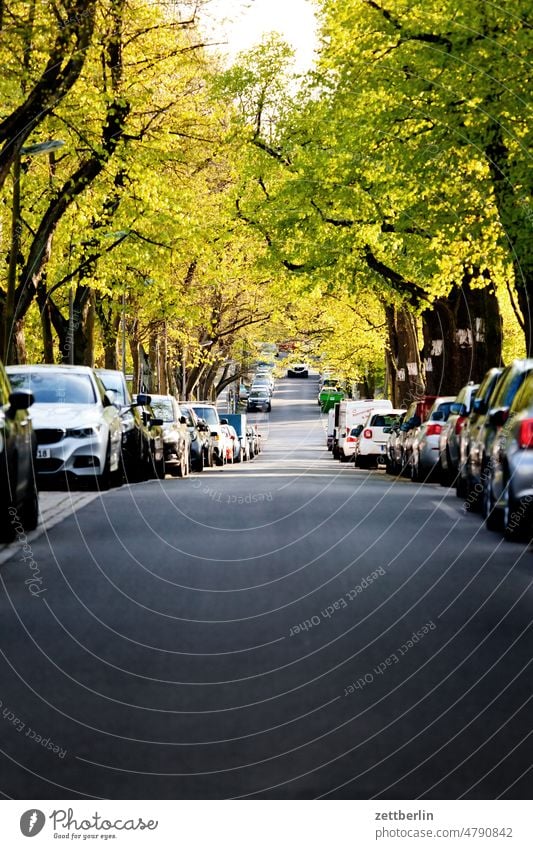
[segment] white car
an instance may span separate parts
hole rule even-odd
[[[309,378],[309,368],[307,364],[299,363],[301,364],[295,364],[289,367],[287,371],[287,378]]]
[[[333,449],[334,457],[344,463],[353,458],[355,451],[355,443],[347,438],[352,435],[351,431],[359,425],[363,425],[371,413],[385,410],[388,411],[392,409],[391,401],[383,399],[363,399],[359,400],[344,400],[340,402],[337,430],[337,441],[335,446],[335,436]]]
[[[83,478],[96,480],[100,489],[106,489],[121,479],[120,460],[122,430],[119,412],[107,394],[101,381],[90,367],[61,365],[16,365],[7,369],[13,389],[28,389],[33,393],[35,401],[31,409],[31,416],[37,441],[36,472],[43,478],[61,474],[76,479]]]
[[[380,463],[385,464],[387,457],[388,437],[392,427],[396,425],[405,411],[404,409],[392,409],[371,412],[364,423],[355,447],[354,461],[357,468],[375,468]]]

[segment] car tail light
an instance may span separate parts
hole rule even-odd
[[[357,442],[357,437],[353,436],[349,436],[346,438],[346,442],[349,443],[353,443]]]
[[[519,447],[523,449],[533,449],[533,419],[526,419],[521,422],[519,427],[518,438]]]
[[[427,436],[431,436],[440,435],[442,429],[442,425],[437,423],[432,423],[427,426],[426,433]]]
[[[372,439],[373,433],[371,429],[365,429],[363,434],[365,439]]]
[[[459,416],[456,422],[455,427],[455,433],[456,435],[460,435],[462,429],[464,424],[466,421],[466,417],[464,416]]]

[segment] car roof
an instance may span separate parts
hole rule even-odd
[[[25,365],[7,365],[5,370],[14,372],[35,371],[69,371],[73,373],[86,374],[94,374],[94,370],[91,366],[59,364],[29,364]]]

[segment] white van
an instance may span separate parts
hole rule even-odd
[[[338,438],[337,449],[340,461],[344,462],[352,458],[355,452],[355,442],[347,440],[352,429],[365,422],[370,414],[375,410],[392,410],[392,402],[388,400],[378,399],[366,399],[355,401],[344,401],[340,402],[338,423]]]

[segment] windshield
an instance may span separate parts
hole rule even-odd
[[[175,421],[174,410],[171,398],[158,398],[152,397],[152,401],[151,405],[155,413],[155,418],[161,418],[165,424]]]
[[[199,417],[204,419],[210,425],[215,426],[219,426],[219,420],[218,415],[215,409],[211,407],[197,406],[195,405],[193,408],[196,413]]]
[[[97,400],[94,386],[89,374],[77,374],[65,371],[59,372],[55,371],[47,372],[39,370],[10,373],[9,377],[13,390],[25,389],[32,391],[36,403],[59,404],[80,404],[84,405],[95,404]]]

